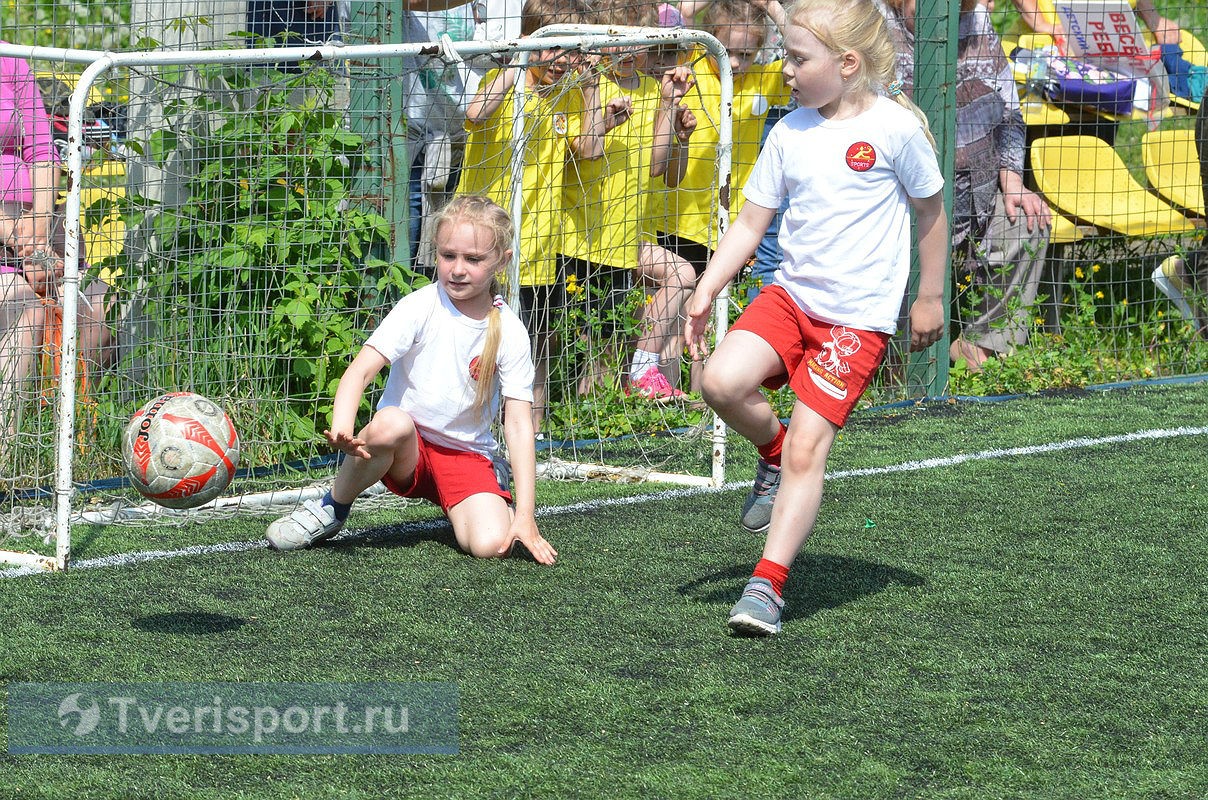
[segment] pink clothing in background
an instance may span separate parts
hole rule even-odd
[[[29,165],[40,162],[59,162],[58,153],[53,142],[50,121],[34,76],[25,60],[17,58],[0,57],[0,202],[28,204],[33,201],[30,179]]]

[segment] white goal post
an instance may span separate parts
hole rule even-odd
[[[389,308],[420,270],[391,263],[383,238],[404,235],[402,220],[385,220],[339,185],[372,147],[383,153],[398,145],[349,131],[349,110],[324,107],[313,87],[270,97],[264,86],[237,84],[256,69],[279,63],[389,64],[405,57],[473,58],[486,55],[523,69],[537,50],[586,52],[665,45],[700,48],[714,58],[723,86],[716,111],[717,199],[729,182],[731,77],[726,51],[713,37],[695,30],[575,26],[546,29],[519,40],[177,51],[103,52],[0,44],[0,53],[40,64],[81,66],[71,97],[66,149],[65,268],[60,288],[61,336],[48,411],[29,411],[5,455],[8,491],[0,502],[0,562],[63,571],[71,561],[71,525],[186,521],[229,513],[275,514],[315,494],[334,466],[323,442],[305,440],[307,406],[320,418],[337,380],[321,359],[292,351],[334,296],[342,305],[323,320],[344,364],[358,349],[369,325]],[[599,356],[615,371],[633,335],[623,324],[603,335],[594,318],[565,323],[560,356],[572,355],[569,367],[551,368],[552,396],[539,459],[539,476],[567,480],[651,480],[715,486],[724,483],[725,427],[702,403],[643,404],[621,392],[614,375],[604,387],[573,383],[584,361]],[[157,392],[194,390],[225,405],[243,439],[245,462],[228,495],[199,509],[173,512],[144,502],[124,483],[118,438],[130,413]],[[95,163],[86,160],[84,126],[90,93],[99,83],[136,75],[161,92],[158,123],[131,135],[126,180],[97,181]],[[92,369],[80,343],[77,316],[98,268],[111,288],[110,324],[135,332],[103,370]],[[280,298],[302,271],[289,253],[319,247],[342,266],[343,294],[327,285],[306,286],[315,296]],[[255,151],[236,137],[251,124],[258,125],[267,156],[246,171],[205,177],[229,152]],[[171,203],[130,177],[140,159],[164,173],[175,169],[184,188]],[[327,227],[293,227],[298,204],[312,210],[327,202],[343,216]],[[210,285],[225,269],[270,289],[277,305],[266,309],[256,286]],[[81,233],[92,248],[102,227],[114,237],[104,260],[80,251]],[[724,335],[731,310],[728,289],[715,306],[715,337]],[[327,166],[281,171],[302,151]],[[274,253],[283,263],[244,263],[254,248]],[[284,390],[258,377],[264,363],[281,372]],[[728,209],[714,206],[718,239],[727,226]],[[627,297],[640,315],[643,289],[635,284]],[[518,265],[513,264],[510,302],[517,303]],[[196,75],[219,68],[229,70],[220,81]],[[519,229],[526,210],[517,202],[510,206]],[[172,160],[191,147],[186,170]],[[522,168],[524,147],[515,146],[515,164]],[[320,115],[310,129],[302,119],[307,114]],[[515,102],[523,109],[523,87]]]

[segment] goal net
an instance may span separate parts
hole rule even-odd
[[[683,308],[701,258],[724,230],[722,188],[729,173],[728,69],[695,85],[696,135],[708,129],[709,144],[691,157],[707,160],[708,181],[690,200],[705,241],[665,236],[666,220],[687,213],[684,196],[650,169],[660,82],[640,70],[649,53],[697,72],[724,52],[710,37],[690,31],[588,28],[568,33],[552,29],[526,41],[322,46],[110,54],[58,51],[55,64],[24,47],[2,46],[65,84],[64,142],[66,295],[37,338],[36,357],[8,407],[0,559],[64,568],[69,556],[72,524],[166,524],[233,514],[277,515],[326,489],[338,462],[323,438],[339,377],[374,327],[401,297],[434,279],[431,233],[422,223],[457,192],[485,193],[513,214],[518,232],[507,297],[529,325],[538,372],[539,475],[549,479],[720,482],[725,433],[692,388],[692,366],[682,348]],[[155,395],[192,390],[225,408],[241,438],[241,469],[226,496],[196,510],[169,510],[143,500],[125,479],[120,437],[132,413]],[[504,73],[514,90],[488,113],[466,124],[436,125],[419,136],[399,74],[421,81],[430,100],[449,86],[464,86],[462,97],[445,96],[455,117]],[[122,97],[122,131],[97,131],[97,97]],[[357,422],[367,422],[385,375],[367,393]],[[611,114],[602,147],[584,126]],[[722,297],[714,325],[723,332],[731,311]],[[379,502],[402,502],[378,490]]]

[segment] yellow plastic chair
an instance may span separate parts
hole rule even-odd
[[[86,252],[91,263],[96,263],[120,253],[124,247],[125,223],[115,209],[110,209],[104,218],[95,224],[88,224],[88,208],[100,200],[120,201],[125,195],[125,187],[121,186],[101,188],[86,188],[81,191],[81,227],[84,233]]]
[[[1172,129],[1146,132],[1141,139],[1142,158],[1147,179],[1152,187],[1164,198],[1176,206],[1205,217],[1205,205],[1203,193],[1199,159],[1192,129]]]
[[[1065,214],[1100,228],[1131,236],[1152,236],[1193,231],[1195,227],[1192,221],[1150,193],[1133,178],[1115,150],[1103,140],[1088,135],[1037,138],[1031,145],[1031,166],[1037,186],[1050,204]]]
[[[1054,210],[1050,228],[1049,245],[1056,245],[1069,244],[1082,240],[1086,235],[1072,220]]]

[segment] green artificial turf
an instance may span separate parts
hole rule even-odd
[[[1202,590],[1208,571],[1208,436],[1203,432],[1094,445],[1093,438],[1208,426],[1208,383],[1025,398],[1000,403],[962,402],[862,413],[836,443],[819,525],[789,578],[784,633],[770,641],[734,638],[724,621],[762,547],[735,523],[743,489],[559,510],[565,504],[619,493],[575,485],[542,485],[542,530],[561,552],[560,564],[546,569],[521,558],[481,563],[459,554],[446,527],[401,525],[382,512],[354,516],[354,535],[328,546],[284,555],[259,548],[0,580],[6,623],[0,631],[0,681],[453,682],[460,696],[459,755],[0,756],[0,797],[377,798],[381,797],[1190,798],[1208,795],[1204,724],[1208,701],[1208,609]],[[255,540],[263,522],[142,532],[172,543]],[[106,541],[138,542],[135,531],[98,531],[80,547],[81,555],[123,552]],[[735,444],[733,479],[749,478],[749,449]],[[1000,452],[1079,439],[1087,440],[1036,453]],[[955,456],[968,459],[886,471],[876,469]]]

